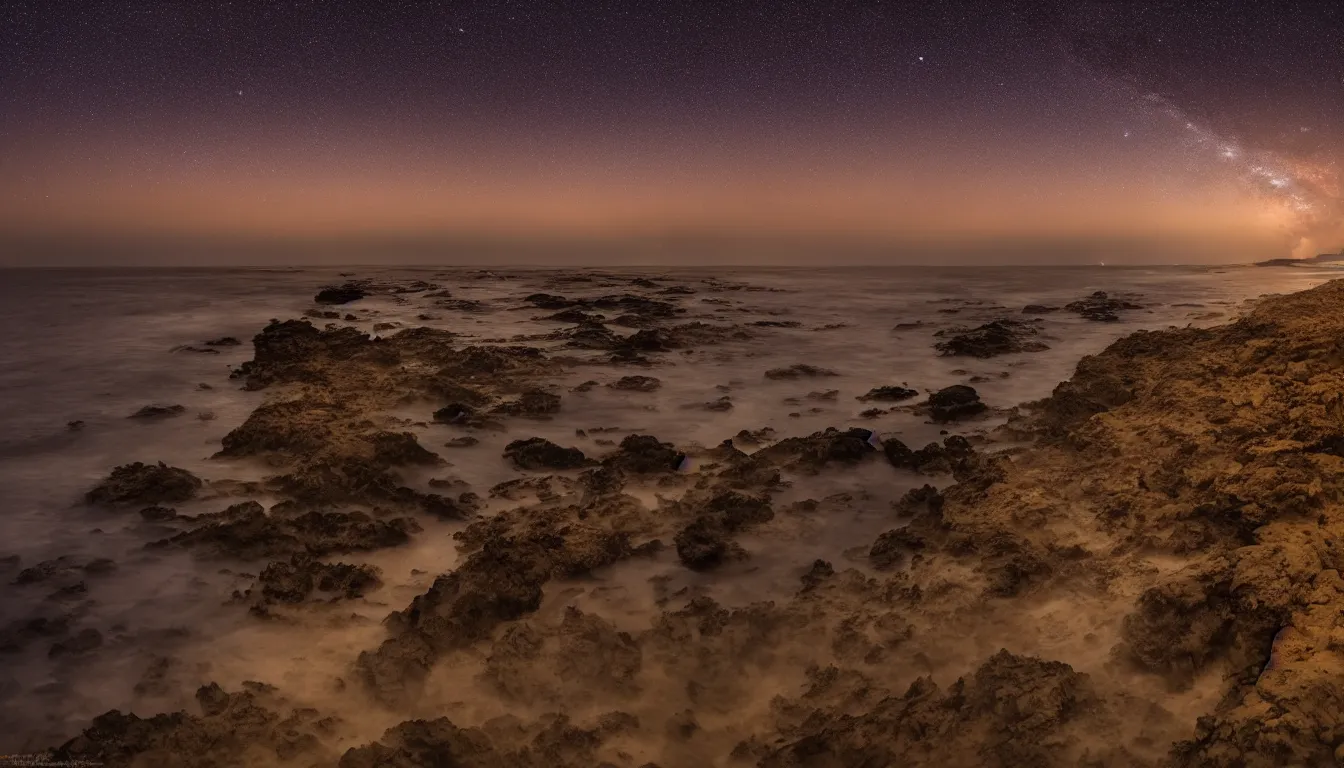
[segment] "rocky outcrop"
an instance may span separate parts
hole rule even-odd
[[[1264,301],[1229,326],[1136,333],[1083,360],[1050,397],[1018,410],[1007,429],[913,447],[865,429],[830,429],[794,438],[757,431],[711,449],[632,434],[583,472],[517,477],[490,490],[500,509],[472,519],[470,497],[433,503],[466,521],[455,536],[461,558],[392,613],[352,669],[354,711],[371,695],[396,725],[372,742],[253,683],[237,694],[203,687],[197,715],[104,715],[56,756],[117,764],[410,766],[749,765],[820,768],[844,766],[1248,766],[1333,764],[1341,747],[1340,621],[1344,592],[1338,541],[1344,534],[1344,286],[1343,282]],[[161,507],[146,517],[181,530],[168,544],[270,562],[247,598],[276,617],[363,592],[370,574],[320,560],[322,556],[403,542],[430,502],[389,478],[401,467],[435,461],[405,429],[379,414],[408,403],[426,413],[457,402],[477,415],[543,386],[542,353],[454,349],[448,336],[369,338],[275,323],[247,378],[277,391],[253,424],[228,441],[229,455],[271,461],[286,478],[312,477],[377,512],[338,511],[293,496],[268,510],[248,501],[192,518]],[[118,642],[51,608],[0,632],[0,651],[46,646],[75,662]],[[835,558],[781,562],[780,536],[810,542],[844,530],[874,520],[883,533]],[[930,434],[987,409],[970,387],[950,387],[911,409],[944,422]],[[81,583],[91,572],[59,559],[33,573]],[[728,577],[744,578],[770,598],[742,601]],[[636,593],[652,597],[618,617],[602,613]],[[566,448],[536,440],[518,441],[547,455]],[[450,419],[421,430],[473,429]],[[266,486],[285,495],[304,484]]]
[[[184,502],[194,497],[203,486],[203,482],[187,470],[169,466],[162,462],[152,464],[136,463],[116,467],[108,477],[85,494],[85,500],[91,504],[108,505],[146,505]]]
[[[1085,298],[1065,305],[1064,309],[1076,313],[1089,320],[1103,322],[1114,322],[1120,319],[1120,312],[1129,310],[1142,309],[1142,305],[1132,302],[1111,297],[1105,291],[1098,291]]]
[[[838,376],[835,371],[808,364],[799,363],[789,366],[767,370],[764,375],[766,379],[779,380],[787,380],[804,378],[827,377]]]
[[[349,282],[342,285],[324,288],[314,296],[314,302],[318,304],[333,305],[346,304],[364,298],[368,295],[364,287],[357,283]]]
[[[590,463],[581,450],[571,447],[565,448],[542,438],[531,438],[512,442],[507,445],[504,454],[508,458],[520,469],[533,470],[549,469],[562,470],[582,468]]]
[[[931,394],[927,402],[927,406],[934,420],[940,422],[954,421],[980,414],[987,410],[987,406],[981,401],[976,389],[966,385],[953,385]]]
[[[979,358],[988,358],[1005,354],[1046,351],[1050,347],[1037,339],[1039,332],[1035,325],[1027,322],[1009,319],[996,320],[976,328],[955,333],[934,345],[939,353],[946,356],[967,356]]]
[[[918,396],[919,391],[901,386],[887,385],[870,389],[866,394],[855,397],[859,401],[898,402],[910,399]]]

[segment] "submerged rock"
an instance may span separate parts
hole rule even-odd
[[[806,377],[831,377],[840,375],[834,371],[816,366],[801,363],[785,367],[766,370],[764,378],[775,380],[796,379]]]
[[[655,377],[638,375],[625,376],[610,384],[608,386],[613,389],[625,391],[652,392],[661,387],[661,381]]]
[[[48,657],[55,658],[64,656],[85,654],[98,648],[103,645],[103,636],[98,630],[86,627],[70,638],[56,642],[49,648]]]
[[[129,418],[147,420],[152,419],[156,419],[180,415],[187,410],[184,406],[175,404],[171,405],[152,404],[144,406],[128,417]]]

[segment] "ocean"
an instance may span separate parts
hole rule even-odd
[[[441,449],[455,432],[429,420],[430,407],[411,404],[394,415],[450,465],[408,475],[419,487],[446,475],[481,494],[518,474],[500,455],[509,441],[538,436],[599,456],[624,433],[648,433],[683,448],[715,445],[744,431],[770,429],[779,438],[859,425],[918,447],[951,433],[982,436],[1004,422],[1011,407],[1047,396],[1081,358],[1136,330],[1226,323],[1256,297],[1307,289],[1339,274],[1329,269],[1228,267],[1037,267],[558,270],[353,267],[312,269],[28,269],[0,271],[0,499],[0,640],[37,616],[62,620],[61,638],[96,629],[98,646],[78,653],[53,648],[58,636],[0,648],[0,751],[33,751],[61,743],[109,708],[146,715],[189,706],[196,686],[214,680],[227,688],[252,679],[274,684],[300,701],[320,701],[331,679],[383,636],[379,622],[458,561],[452,535],[463,524],[429,521],[410,546],[340,558],[381,567],[386,585],[344,610],[359,619],[339,624],[258,622],[229,597],[252,582],[257,566],[144,549],[165,527],[82,503],[83,494],[118,464],[165,461],[214,481],[263,479],[269,468],[249,461],[212,459],[222,439],[272,393],[246,390],[229,373],[252,356],[250,339],[272,319],[300,318],[319,289],[356,277],[385,282],[424,280],[451,294],[452,304],[423,292],[375,295],[336,311],[360,310],[353,321],[314,319],[385,335],[416,325],[448,329],[464,344],[527,344],[566,353],[563,340],[536,339],[566,327],[523,299],[537,292],[584,298],[631,291],[632,280],[687,286],[676,321],[738,326],[750,335],[666,354],[642,373],[662,381],[654,392],[625,392],[580,384],[614,378],[609,370],[576,366],[557,369],[554,387],[563,394],[561,411],[548,421],[510,422],[469,449]],[[849,563],[890,523],[890,504],[918,483],[892,480],[881,466],[795,480],[777,502],[849,495],[849,512],[825,522],[741,538],[751,562],[728,577],[688,572],[672,557],[611,567],[585,595],[548,591],[548,602],[568,596],[605,609],[618,625],[648,623],[654,591],[693,587],[730,606],[788,596],[784,586],[816,559]],[[992,410],[987,418],[944,426],[906,408],[864,415],[874,404],[855,399],[875,387],[896,384],[928,393],[954,384],[971,384]],[[1037,318],[1042,349],[981,359],[938,355],[939,332],[1002,318]],[[1115,322],[1097,322],[1065,310],[1023,314],[1025,305],[1061,306],[1097,291],[1136,303]],[[376,737],[399,717],[364,714],[344,739],[349,745]],[[800,363],[834,372],[817,378],[771,379],[763,373]],[[148,404],[183,406],[178,416],[145,420],[128,417]],[[52,579],[20,579],[22,570],[52,560]],[[179,513],[217,512],[218,502],[199,502],[179,506]],[[159,685],[151,672],[172,657],[175,674]],[[497,496],[487,500],[486,515],[513,503]],[[238,346],[206,346],[220,337],[236,337]],[[732,406],[704,407],[727,396]]]

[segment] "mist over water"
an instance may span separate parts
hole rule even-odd
[[[338,558],[381,567],[385,586],[361,599],[314,612],[301,622],[259,622],[229,596],[250,584],[260,564],[202,560],[188,553],[147,551],[143,545],[173,532],[136,515],[88,508],[81,496],[117,465],[161,460],[210,480],[257,480],[271,473],[258,463],[209,458],[268,393],[243,391],[229,372],[252,356],[250,338],[270,320],[299,317],[317,290],[352,273],[362,278],[429,280],[451,290],[453,299],[481,302],[478,311],[438,308],[420,296],[379,295],[361,301],[357,328],[374,333],[374,323],[443,328],[459,334],[458,344],[521,343],[563,351],[561,342],[510,340],[564,328],[521,300],[539,291],[583,298],[623,292],[632,277],[742,284],[745,290],[686,296],[678,322],[798,324],[763,328],[760,336],[669,354],[667,362],[639,372],[663,381],[655,392],[622,392],[602,386],[571,392],[589,379],[605,385],[620,375],[607,368],[570,369],[554,382],[563,390],[561,411],[550,421],[509,423],[470,448],[445,448],[460,429],[430,422],[430,409],[410,408],[395,414],[450,466],[404,473],[409,485],[424,489],[431,478],[460,480],[484,498],[495,484],[520,476],[500,455],[512,440],[537,436],[599,457],[626,433],[652,434],[683,449],[713,446],[743,430],[773,429],[781,438],[833,427],[864,426],[917,447],[939,439],[941,429],[972,435],[1003,422],[1003,414],[947,428],[900,409],[874,418],[859,415],[872,405],[854,399],[876,386],[900,384],[925,392],[970,381],[990,406],[1004,409],[1046,396],[1084,356],[1135,330],[1226,323],[1249,298],[1310,288],[1336,275],[1328,270],[1232,268],[998,268],[635,270],[586,283],[564,284],[555,271],[351,268],[310,270],[20,270],[3,273],[0,289],[0,423],[0,559],[0,628],[37,616],[69,618],[71,631],[98,629],[102,644],[90,653],[51,655],[51,640],[0,654],[0,751],[33,750],[60,743],[108,708],[148,715],[189,706],[195,686],[214,681],[228,688],[250,679],[270,683],[300,702],[323,703],[359,652],[377,645],[384,632],[378,623],[454,565],[458,556],[451,534],[464,524],[427,522],[409,546]],[[921,481],[893,479],[888,467],[869,465],[839,474],[795,478],[775,503],[850,495],[843,514],[794,519],[740,539],[751,558],[708,576],[687,570],[671,555],[617,564],[581,585],[549,585],[541,615],[576,604],[632,631],[648,624],[659,594],[709,594],[728,607],[786,597],[814,559],[863,568],[852,552],[893,526],[889,505]],[[936,331],[1022,315],[1025,304],[1061,305],[1100,290],[1144,304],[1115,323],[1092,322],[1065,311],[1042,316],[1045,351],[985,359],[936,356]],[[267,506],[277,499],[214,492],[177,507],[180,514],[210,513],[251,497]],[[349,743],[371,739],[402,718],[370,708],[359,712]],[[764,371],[798,363],[816,365],[839,374],[815,379],[767,380]],[[62,556],[57,576],[35,583],[13,584],[20,570]],[[185,406],[177,417],[146,421],[126,417],[153,403]],[[242,341],[212,354],[181,350],[226,335]],[[476,669],[468,663],[456,682],[452,663],[434,672],[445,680],[467,688]],[[146,685],[146,671],[173,659],[159,685]],[[489,498],[486,515],[521,503],[519,499]],[[1064,608],[1046,606],[1040,620],[1068,623]],[[732,409],[708,411],[702,405],[726,396]],[[653,508],[660,490],[648,487],[641,500]]]

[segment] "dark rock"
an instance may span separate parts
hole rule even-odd
[[[599,323],[584,323],[567,332],[562,332],[559,336],[566,339],[566,346],[587,349],[613,349],[618,347],[623,343],[623,339],[605,326]]]
[[[225,336],[203,342],[208,346],[213,347],[225,347],[238,346],[242,343],[237,338],[229,336]]]
[[[83,580],[79,582],[61,587],[49,595],[45,598],[50,601],[62,601],[67,600],[80,599],[87,595],[87,585]]]
[[[920,487],[909,490],[893,505],[893,509],[900,515],[909,515],[917,513],[922,509],[936,515],[940,513],[944,503],[944,498],[939,490],[930,485],[926,484]]]
[[[809,591],[815,588],[828,579],[833,576],[835,572],[833,566],[825,560],[817,559],[805,574],[801,577],[802,587],[802,591]]]
[[[420,500],[421,507],[428,513],[442,520],[465,520],[471,514],[475,512],[478,506],[478,500],[474,493],[462,493],[456,500],[436,493],[431,493],[423,496]]]
[[[453,403],[434,411],[433,420],[440,423],[459,424],[469,423],[477,419],[475,412],[470,406],[462,403]]]
[[[657,329],[647,329],[639,331],[623,340],[622,345],[624,349],[644,352],[653,351],[665,351],[672,348],[672,343],[664,331]]]
[[[546,416],[558,412],[561,408],[561,397],[541,390],[534,389],[525,391],[515,400],[501,403],[492,409],[492,413],[534,418]]]
[[[715,496],[699,508],[697,517],[675,535],[674,541],[680,561],[692,570],[705,570],[713,568],[730,559],[739,559],[746,554],[738,545],[730,540],[730,536],[750,526],[772,520],[774,513],[767,501],[733,492],[725,492]]]
[[[318,556],[399,546],[410,541],[410,533],[419,531],[421,527],[409,518],[375,520],[361,512],[309,512],[293,518],[271,516],[254,508],[244,518],[223,522],[214,522],[147,545],[153,548],[189,548],[199,550],[202,554],[243,559],[277,558],[302,553]]]
[[[740,547],[729,540],[727,532],[712,520],[701,516],[677,532],[674,541],[679,560],[691,570],[706,570],[716,567],[736,555],[741,556]]]
[[[306,554],[296,554],[287,561],[272,562],[263,569],[258,578],[262,598],[266,601],[277,603],[301,603],[318,591],[331,594],[336,598],[351,599],[362,597],[365,593],[381,585],[379,569],[371,566],[341,563],[329,564],[318,561]]]
[[[857,463],[875,452],[876,448],[873,443],[873,432],[867,429],[857,428],[841,431],[833,427],[808,436],[788,438],[752,454],[754,460],[815,470],[833,462],[848,464]]]
[[[1003,354],[1044,351],[1050,347],[1032,338],[1039,332],[1034,326],[1022,321],[1006,319],[994,321],[935,344],[935,348],[943,355],[987,358]]]
[[[919,391],[899,386],[881,386],[872,389],[867,393],[856,398],[861,401],[872,401],[895,402],[909,399],[918,395]]]
[[[686,741],[701,729],[692,711],[688,709],[675,714],[669,718],[666,724],[666,732],[673,741]]]
[[[953,385],[930,395],[928,402],[933,420],[941,422],[952,421],[982,413],[987,409],[974,388],[964,385]]]
[[[606,319],[604,315],[588,312],[575,308],[570,308],[546,317],[542,319],[563,322],[573,323],[582,325],[589,324],[599,324]]]
[[[475,437],[468,435],[450,440],[444,444],[444,447],[453,448],[465,448],[474,446],[478,444],[479,440]]]
[[[36,640],[59,637],[67,634],[70,628],[70,619],[64,615],[53,618],[43,617],[35,617],[27,620],[15,621],[0,629],[0,653],[16,653],[22,651],[32,642]]]
[[[67,429],[71,431],[78,431],[83,429],[87,424],[82,420],[73,420],[66,423]]]
[[[416,435],[411,432],[378,431],[362,437],[372,448],[371,460],[374,466],[380,467],[414,465],[431,466],[444,463],[439,457],[419,444]]]
[[[91,628],[85,628],[70,638],[55,643],[49,648],[48,656],[54,658],[69,655],[76,655],[86,653],[96,649],[102,645],[103,639],[102,635],[98,630]]]
[[[774,429],[766,427],[761,429],[752,431],[742,430],[733,438],[733,442],[751,446],[755,446],[767,441],[773,441],[776,433]]]
[[[775,380],[796,379],[804,377],[825,377],[838,376],[836,372],[808,364],[795,364],[787,367],[771,369],[765,372],[765,378]]]
[[[108,558],[97,558],[83,565],[84,572],[93,575],[103,575],[115,571],[117,566],[114,561]]]
[[[537,293],[525,297],[524,301],[538,308],[545,309],[562,309],[573,306],[578,303],[560,296],[542,293]]]
[[[546,439],[534,437],[529,439],[513,441],[506,446],[504,456],[512,460],[515,465],[521,469],[530,470],[553,469],[558,470],[577,469],[591,464],[580,449],[562,447]]]
[[[472,644],[492,633],[502,623],[514,620],[539,608],[544,584],[552,578],[573,578],[630,556],[632,552],[628,536],[572,519],[563,509],[537,510],[508,510],[473,524],[456,536],[464,549],[477,548],[451,572],[437,578],[427,592],[415,598],[405,610],[391,614],[386,623],[393,636],[376,651],[361,653],[356,666],[364,682],[381,701],[405,701],[424,678],[437,655]]]
[[[265,513],[265,509],[259,502],[251,501],[240,502],[229,506],[222,511],[202,514],[192,517],[181,517],[180,519],[198,523],[217,522],[231,522],[246,519],[253,516]]]
[[[59,574],[70,573],[78,568],[71,556],[62,556],[57,558],[43,561],[20,571],[12,583],[16,585],[24,585],[44,582]]]
[[[368,295],[365,289],[355,283],[346,283],[340,286],[325,288],[315,295],[314,301],[319,304],[332,305],[349,303],[363,298]]]
[[[1118,312],[1126,310],[1141,309],[1142,305],[1109,297],[1105,291],[1096,291],[1088,297],[1065,305],[1065,309],[1078,314],[1089,320],[1103,322],[1117,322],[1120,318]]]
[[[189,766],[193,768],[256,765],[256,755],[270,755],[261,762],[291,765],[336,765],[337,758],[315,734],[330,735],[331,718],[321,718],[315,710],[298,707],[279,699],[273,687],[248,681],[239,693],[226,693],[217,684],[201,687],[195,695],[202,716],[194,716],[182,711],[145,718],[112,710],[96,717],[85,731],[52,752],[53,763],[68,765],[95,765]]]
[[[1060,307],[1036,304],[1030,304],[1025,306],[1022,310],[1023,314],[1045,314],[1059,311]]]
[[[89,503],[103,505],[148,504],[184,502],[194,497],[203,485],[201,480],[186,470],[169,466],[161,462],[155,464],[135,463],[116,467],[107,478],[84,496]]]
[[[638,474],[649,474],[676,471],[681,455],[672,444],[658,441],[657,437],[631,434],[622,440],[617,451],[604,458],[601,463],[607,467],[627,471]]]
[[[651,392],[658,389],[661,385],[661,381],[654,377],[638,375],[629,375],[607,385],[613,389],[625,391]]]
[[[138,419],[154,419],[175,416],[185,412],[186,408],[181,405],[163,405],[153,404],[144,406],[127,418]]]
[[[915,469],[914,452],[900,440],[894,437],[885,439],[882,443],[884,454],[893,467],[905,469]]]

